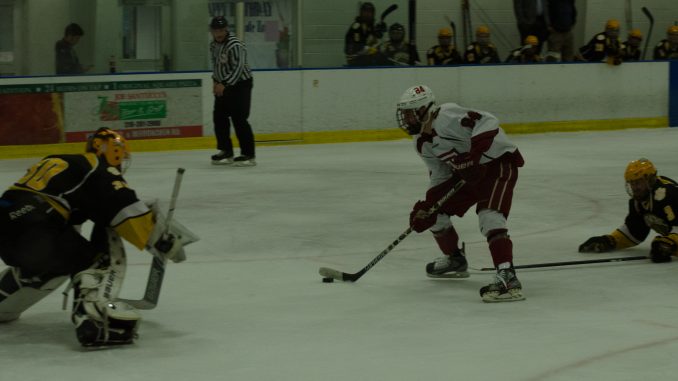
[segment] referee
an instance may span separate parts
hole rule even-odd
[[[248,120],[250,110],[253,81],[252,73],[247,62],[247,53],[244,44],[227,30],[227,20],[222,16],[217,16],[212,19],[210,27],[213,38],[210,47],[213,69],[213,91],[215,98],[213,113],[214,128],[217,144],[218,153],[212,156],[212,164],[217,164],[239,166],[256,166],[255,155],[254,136]],[[230,137],[230,120],[233,123],[236,135],[240,145],[241,155],[234,158],[233,146]]]

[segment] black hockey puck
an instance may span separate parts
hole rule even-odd
[[[324,277],[322,280],[323,283],[332,283],[334,282],[334,278],[330,277]]]

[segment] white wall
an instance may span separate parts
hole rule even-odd
[[[432,88],[439,102],[454,102],[493,113],[504,123],[515,123],[668,117],[668,62],[648,62],[643,63],[626,63],[616,67],[598,63],[578,64],[519,65],[361,69],[300,70],[255,72],[253,99],[250,121],[257,134],[284,132],[391,129],[395,126],[395,103],[407,87],[417,84],[427,84]],[[49,78],[50,82],[98,82],[108,80],[122,81],[199,78],[203,80],[203,122],[205,135],[212,135],[212,115],[211,72],[195,73],[69,77]],[[45,78],[13,78],[4,80],[3,84],[44,83]]]

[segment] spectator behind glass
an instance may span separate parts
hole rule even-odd
[[[543,42],[547,40],[548,34],[548,4],[547,0],[513,0],[515,18],[516,16],[517,24],[520,34],[520,44],[524,43],[525,39],[530,35],[536,36],[539,42],[536,53],[540,55]]]
[[[456,48],[456,44],[452,43],[454,32],[448,28],[441,28],[438,32],[437,39],[438,37],[438,44],[430,48],[427,53],[427,65],[445,65],[462,63],[461,57]]]
[[[655,47],[654,52],[653,58],[656,60],[661,60],[678,59],[678,26],[674,25],[667,28],[667,38],[663,40]]]
[[[489,27],[482,25],[476,29],[476,40],[469,45],[468,45],[464,54],[464,60],[466,63],[475,64],[500,63],[500,59],[496,48],[491,41]]]
[[[356,17],[354,22],[350,27],[345,36],[345,45],[344,52],[346,56],[347,66],[368,66],[376,64],[377,47],[385,29],[385,25],[381,23],[375,27],[374,21],[375,13],[375,6],[370,2],[364,2],[360,8],[360,14]]]
[[[525,40],[523,46],[512,51],[509,55],[505,62],[508,63],[537,63],[542,61],[542,59],[538,52],[538,48],[539,42],[536,36],[528,35]]]
[[[65,28],[64,37],[55,44],[55,70],[57,75],[77,75],[82,74],[90,70],[93,66],[83,67],[80,63],[74,48],[84,34],[83,29],[77,23],[71,23]]]
[[[394,23],[389,28],[389,39],[378,46],[378,61],[379,65],[388,66],[394,65],[397,66],[406,66],[412,63],[417,64],[419,63],[419,56],[415,46],[406,41],[405,40],[405,30],[404,26],[398,23]]]
[[[575,5],[575,0],[548,0],[548,15],[550,22],[548,40],[548,51],[544,61],[551,62],[558,61],[569,62],[573,61],[575,57],[574,38],[572,30],[576,23],[577,13]]]
[[[619,20],[611,19],[606,22],[605,31],[597,34],[590,40],[588,44],[579,49],[582,56],[585,60],[592,62],[599,62],[605,60],[608,64],[617,65],[621,64],[621,43],[619,39],[619,28],[620,30]]]
[[[638,29],[632,29],[628,35],[628,39],[622,43],[621,47],[622,61],[639,61],[641,56],[640,45],[642,41],[642,32]]]

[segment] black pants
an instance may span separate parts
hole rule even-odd
[[[254,137],[251,126],[248,121],[251,103],[251,94],[254,80],[250,79],[249,80],[241,81],[232,86],[227,86],[222,96],[215,96],[213,114],[214,130],[217,141],[217,149],[226,152],[227,155],[233,156],[233,146],[230,137],[230,122],[232,121],[238,141],[240,145],[241,155],[255,157],[255,152]]]
[[[11,203],[2,209],[4,222],[0,224],[4,226],[0,234],[0,257],[7,265],[20,268],[24,277],[34,277],[49,278],[53,276],[66,275],[71,275],[88,268],[94,263],[98,251],[90,242],[79,234],[73,227],[69,225],[43,200],[38,196],[25,192],[14,192],[10,195],[4,194],[3,199]],[[8,217],[13,212],[14,218]]]

